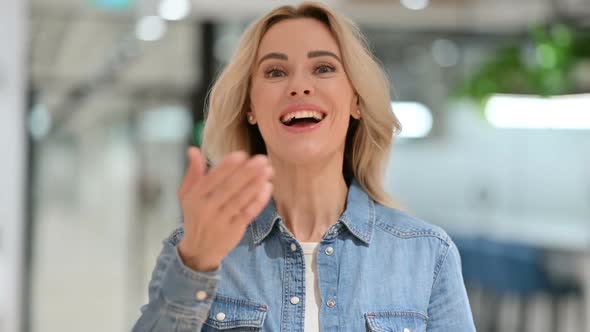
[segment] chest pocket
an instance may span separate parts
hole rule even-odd
[[[365,314],[368,331],[373,332],[425,332],[428,318],[424,315],[418,312],[400,311],[382,311],[378,312],[369,312]]]
[[[261,331],[267,312],[267,307],[249,300],[233,298],[220,295],[216,295],[211,307],[206,321],[202,329],[203,332],[214,331],[230,331],[234,332],[243,331]]]

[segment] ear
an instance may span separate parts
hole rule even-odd
[[[359,120],[361,119],[362,115],[362,113],[360,109],[360,102],[358,94],[355,93],[354,97],[353,98],[353,103],[351,109],[351,115],[354,119]]]
[[[255,115],[252,111],[250,111],[246,113],[247,121],[249,124],[254,125],[257,123]]]

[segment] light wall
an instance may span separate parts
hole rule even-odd
[[[414,214],[450,230],[471,230],[488,235],[529,242],[553,248],[576,249],[585,248],[590,241],[590,176],[588,172],[590,163],[590,130],[497,129],[489,125],[477,109],[466,105],[456,105],[435,117],[435,124],[438,128],[437,136],[403,143],[399,141],[394,148],[388,171],[388,189]]]
[[[2,50],[0,54],[0,237],[0,331],[12,332],[21,330],[20,319],[22,280],[22,246],[24,218],[24,179],[26,170],[25,161],[26,147],[24,129],[24,80],[26,76],[24,68],[26,59],[25,52],[25,36],[26,0],[5,1],[0,4],[0,21],[2,25],[0,32],[0,44]]]

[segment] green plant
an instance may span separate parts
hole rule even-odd
[[[531,28],[528,41],[520,45],[511,45],[500,48],[487,60],[480,67],[475,74],[456,88],[454,95],[460,97],[466,97],[474,100],[483,105],[491,95],[499,93],[528,94],[548,96],[575,92],[576,86],[573,77],[573,71],[580,62],[590,60],[590,32],[577,30],[564,24],[556,24],[549,26],[538,26]]]

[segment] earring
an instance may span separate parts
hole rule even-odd
[[[361,113],[360,108],[359,110],[358,108],[356,112],[359,116]]]
[[[252,124],[254,124],[254,117],[251,113],[248,117],[248,121]]]

